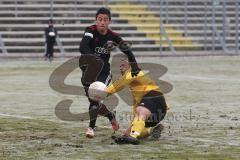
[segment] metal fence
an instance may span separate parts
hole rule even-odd
[[[176,54],[182,52],[187,52],[192,51],[213,53],[234,54],[239,54],[239,24],[240,4],[240,0],[168,0],[102,0],[102,5],[111,8],[111,6],[115,4],[144,5],[149,13],[152,13],[158,20],[158,28],[151,29],[151,27],[148,29],[159,35],[154,40],[158,42],[153,50],[161,54],[166,51],[171,51],[171,53]],[[53,17],[55,0],[48,1],[49,7],[50,17]],[[7,54],[3,41],[0,35],[0,45],[3,53]],[[18,5],[20,0],[15,0],[15,16],[18,17]],[[84,3],[80,0],[74,0],[73,3],[76,4],[76,13],[78,12],[77,5],[80,3]],[[188,44],[184,44],[185,39],[190,39],[194,47]],[[174,32],[180,33],[180,37],[176,37],[172,36]],[[62,53],[64,52],[62,43],[58,43]],[[136,16],[144,17],[138,12]],[[134,10],[132,10],[130,14],[134,14]],[[94,1],[90,1],[87,3],[94,3]],[[182,44],[177,46],[176,43]],[[79,17],[79,14],[75,15]],[[146,25],[151,25],[150,23]]]
[[[165,29],[167,25],[172,25],[175,30],[181,31],[183,36],[192,38],[194,44],[198,44],[200,47],[193,50],[198,51],[205,51],[214,53],[219,52],[227,54],[239,54],[239,12],[240,14],[239,6],[240,0],[175,0],[124,0],[120,1],[114,0],[105,0],[105,5],[108,6],[112,4],[117,4],[126,3],[138,5],[143,3],[147,8],[148,10],[153,12],[156,17],[159,17],[159,25],[160,39],[159,51],[162,52],[163,47],[160,45],[164,43],[162,36],[167,38],[163,39],[169,44],[169,50],[176,54],[176,50],[187,51],[191,50],[191,46],[189,49],[182,47],[184,49],[177,49],[174,44],[170,35]]]

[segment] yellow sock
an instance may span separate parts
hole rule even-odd
[[[150,127],[148,128],[144,127],[144,128],[140,134],[141,135],[137,138],[145,138],[149,136],[150,134]]]
[[[130,136],[131,136],[135,138],[139,137],[143,130],[144,130],[145,126],[145,121],[141,119],[135,118],[134,119],[132,123],[131,131]]]

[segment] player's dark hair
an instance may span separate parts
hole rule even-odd
[[[111,19],[111,13],[109,9],[104,7],[100,7],[102,8],[99,8],[96,14],[96,18],[97,20],[97,16],[100,14],[104,14],[108,15],[110,21]]]

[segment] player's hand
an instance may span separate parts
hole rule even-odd
[[[137,76],[141,70],[140,68],[136,67],[137,68],[132,68],[131,73],[132,77]]]
[[[137,76],[141,70],[138,66],[139,65],[135,62],[136,63],[130,63],[131,67],[131,73],[132,77]]]

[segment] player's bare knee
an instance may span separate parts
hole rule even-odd
[[[151,114],[150,110],[149,110],[146,108],[142,106],[138,106],[136,109],[136,113],[141,117],[146,117],[146,118],[150,116]]]

